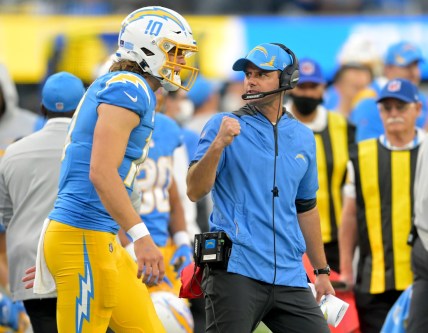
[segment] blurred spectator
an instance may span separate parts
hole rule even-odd
[[[212,82],[200,75],[199,75],[192,88],[188,93],[188,97],[192,102],[194,106],[194,115],[184,126],[199,134],[200,134],[207,121],[220,110],[218,110],[220,99],[220,94]],[[208,219],[212,209],[212,200],[209,194],[197,202],[197,218],[198,224],[202,232],[208,232]]]
[[[287,106],[287,110],[291,110],[292,114],[314,132],[316,143],[319,189],[317,193],[317,206],[319,210],[321,222],[321,229],[325,252],[329,265],[334,271],[339,272],[338,226],[340,225],[342,209],[342,188],[344,184],[346,173],[346,167],[349,155],[349,146],[355,142],[355,130],[342,115],[327,111],[321,104],[326,82],[319,64],[310,58],[301,58],[299,62],[300,79],[296,87],[288,93],[292,102]]]
[[[202,0],[203,1],[194,0],[193,3],[194,3],[193,12],[196,14],[238,14],[255,13],[259,14],[272,12],[274,0],[259,1],[255,0],[239,1],[217,0],[218,1]]]
[[[189,162],[193,159],[194,154],[196,150],[199,139],[199,135],[195,131],[183,126],[192,119],[194,112],[194,105],[192,101],[187,97],[187,93],[183,90],[179,90],[174,92],[168,92],[164,97],[164,101],[162,109],[161,107],[161,112],[166,114],[176,121],[181,127],[183,138],[185,145],[187,153],[187,158]],[[187,193],[186,196],[187,199]]]
[[[244,106],[245,102],[242,98],[242,96],[245,92],[242,83],[244,79],[244,76],[242,72],[239,72],[239,75],[235,75],[228,81],[224,85],[221,92],[220,109],[221,112],[232,112],[237,110]]]
[[[412,265],[412,270],[414,274],[413,287],[413,294],[411,300],[408,324],[406,333],[414,333],[425,332],[428,326],[428,318],[426,309],[428,305],[428,142],[426,139],[422,144],[420,150],[416,170],[414,193],[414,224],[416,228],[416,237],[414,241],[411,255]]]
[[[6,68],[3,64],[0,64],[0,161],[7,146],[17,140],[33,132],[34,126],[37,120],[37,115],[31,111],[20,108],[18,104],[18,95],[16,87]],[[4,227],[0,226],[0,285],[4,288],[8,289],[8,268],[6,252],[6,243]]]
[[[194,114],[194,105],[192,101],[187,97],[187,92],[183,90],[179,90],[172,92],[167,92],[163,91],[163,99],[162,106],[160,111],[175,120],[181,125],[183,125],[190,121]]]
[[[56,293],[53,292],[45,295],[35,295],[32,290],[27,290],[21,280],[27,268],[33,266],[36,261],[37,247],[43,223],[54,204],[57,194],[61,157],[71,118],[85,91],[82,81],[70,73],[62,72],[49,77],[43,88],[42,95],[41,111],[49,121],[42,130],[25,137],[17,142],[9,145],[0,164],[0,224],[6,227],[7,245],[7,253],[9,264],[10,289],[14,301],[22,300],[29,315],[35,333],[52,333],[57,332],[56,323]]]
[[[290,0],[286,1],[282,0],[275,0],[261,1],[251,0],[243,2],[229,1],[215,1],[204,0],[200,1],[195,1],[194,11],[198,14],[252,14],[275,13],[281,12],[294,13],[306,13],[321,12],[358,12],[364,9],[365,4],[364,0],[349,0],[345,1],[337,0]]]
[[[5,66],[0,63],[0,159],[4,152],[4,151],[9,144],[33,132],[34,125],[37,119],[37,115],[30,111],[22,109],[18,106],[18,95],[15,84],[9,74]]]
[[[369,34],[357,33],[352,33],[349,37],[338,53],[337,58],[339,65],[333,79],[333,84],[327,88],[324,98],[324,106],[329,110],[336,110],[348,117],[358,100],[362,98],[360,95],[361,91],[368,86],[371,81],[382,74],[382,59],[377,42]],[[371,78],[369,82],[366,81]]]
[[[187,186],[186,179],[188,167],[190,162],[193,158],[199,141],[199,136],[195,131],[181,126],[183,138],[185,148],[187,152],[187,156],[180,156],[177,148],[174,155],[174,174],[180,194],[185,213],[187,228],[193,242],[194,235],[201,232],[200,226],[197,222],[197,204],[191,201],[187,195]],[[174,92],[170,92],[164,95],[163,105],[160,111],[174,119],[181,125],[187,121],[192,117],[194,108],[193,103],[188,99],[184,90],[181,89]],[[194,320],[194,333],[201,333],[205,332],[205,307],[203,299],[190,299],[191,309]],[[199,219],[202,220],[206,218],[205,212]],[[204,212],[203,208],[198,211]],[[181,166],[185,166],[184,170]]]
[[[326,92],[325,97],[326,100],[324,104],[327,109],[331,111],[337,111],[347,118],[355,106],[355,99],[360,92],[369,86],[373,79],[373,75],[371,69],[366,65],[359,63],[348,63],[340,66],[333,78],[333,83]]]
[[[398,78],[408,79],[414,84],[418,86],[421,80],[421,74],[419,64],[424,59],[420,48],[412,43],[405,41],[401,41],[390,46],[387,51],[384,60],[384,67],[383,71],[384,77],[380,77],[373,81],[369,88],[362,91],[356,98],[362,97],[363,98],[356,102],[356,106],[349,117],[350,121],[354,123],[357,127],[356,138],[358,142],[365,139],[371,138],[375,138],[384,133],[384,128],[376,104],[376,99],[380,91],[384,86],[387,81]],[[419,93],[419,99],[422,104],[422,111],[416,122],[417,127],[424,128],[426,123],[428,107],[426,97],[421,93]]]
[[[63,12],[66,14],[75,15],[105,15],[109,14],[113,12],[113,8],[111,2],[107,0],[64,0],[64,8]]]
[[[197,133],[187,128],[180,127],[184,145],[178,148],[174,152],[174,177],[175,177],[184,209],[187,228],[192,241],[194,240],[194,235],[200,233],[200,229],[196,221],[196,204],[187,197],[187,188],[186,177],[189,164],[195,152],[198,143],[199,137]],[[193,113],[193,103],[186,97],[187,92],[181,89],[176,91],[165,93],[164,97],[163,106],[160,111],[161,112],[173,119],[181,126],[186,119],[190,118]]]
[[[186,127],[191,129],[199,134],[202,130],[207,121],[211,118],[211,116],[219,111],[218,108],[219,108],[220,96],[219,92],[211,81],[207,79],[200,74],[197,78],[192,88],[188,93],[188,97],[192,102],[194,106],[194,113],[192,118],[184,124]]]
[[[370,68],[375,78],[382,74],[383,64],[382,55],[379,49],[379,44],[370,34],[364,33],[354,33],[351,34],[338,53],[337,58],[340,67],[341,66],[349,64],[361,64]]]
[[[185,127],[197,133],[198,137],[207,121],[216,113],[219,111],[220,94],[212,82],[205,78],[200,74],[191,90],[189,91],[187,96],[192,102],[194,106],[194,112],[193,116],[189,121],[185,123]],[[212,210],[213,205],[211,195],[207,195],[197,202],[197,222],[199,227],[202,232],[209,232],[208,220]],[[205,322],[205,318],[201,318],[204,314],[204,303],[203,299],[192,300],[192,309],[195,319],[195,333],[204,332],[202,326]],[[193,152],[191,158],[190,163],[193,159]]]
[[[410,261],[410,247],[406,244],[412,226],[413,206],[412,193],[419,147],[425,136],[424,132],[416,127],[416,120],[421,111],[417,87],[406,79],[393,79],[386,84],[376,101],[380,115],[386,132],[377,138],[361,141],[350,153],[350,158],[343,210],[342,222],[339,233],[341,279],[351,287],[355,282],[355,296],[361,331],[365,333],[379,333],[389,310],[401,294],[412,282],[412,275]],[[352,263],[356,246],[360,246],[359,259],[356,280]]]
[[[427,2],[423,0],[363,0],[364,6],[365,11],[374,12],[378,12],[384,14],[399,14],[401,15],[405,13],[413,13],[417,12],[419,8],[421,3]]]

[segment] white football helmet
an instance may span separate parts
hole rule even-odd
[[[194,325],[193,317],[189,308],[183,299],[179,298],[170,292],[164,291],[151,292],[151,297],[157,313],[167,333],[193,333]]]
[[[168,91],[174,91],[182,88],[189,91],[195,80],[198,72],[197,68],[184,64],[182,59],[183,55],[186,59],[198,51],[190,26],[187,22],[181,15],[174,11],[160,6],[151,6],[149,7],[144,7],[133,12],[126,17],[122,23],[121,30],[119,34],[118,43],[119,48],[116,53],[118,59],[126,59],[137,62],[144,71],[159,79],[163,87]],[[182,83],[181,76],[186,79],[186,84]]]
[[[379,44],[373,37],[368,34],[358,33],[352,33],[342,46],[341,50],[339,52],[337,57],[339,64],[343,65],[355,63],[359,63],[368,66],[372,69],[374,75],[379,77],[382,73],[382,59],[380,51],[378,45]]]

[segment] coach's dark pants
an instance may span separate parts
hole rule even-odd
[[[23,301],[26,311],[30,319],[33,330],[34,333],[57,333],[56,312],[57,298],[48,298],[46,299],[37,299],[27,300]]]
[[[203,286],[205,290],[206,326],[206,333],[251,333],[262,320],[273,333],[329,333],[330,331],[319,307],[310,289],[279,286],[275,286],[245,277],[241,275],[229,273],[222,269],[211,269],[208,275],[204,278]]]
[[[428,327],[428,253],[423,246],[421,240],[417,237],[412,249],[412,268],[414,275],[413,289],[412,294],[407,328],[405,333],[415,333],[426,332]]]

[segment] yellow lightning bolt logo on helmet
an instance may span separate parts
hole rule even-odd
[[[174,22],[183,30],[185,30],[185,28],[181,21],[175,16],[171,13],[164,10],[156,7],[152,7],[152,8],[143,9],[143,10],[135,12],[134,14],[130,16],[124,21],[122,26],[122,30],[126,28],[127,25],[145,16],[154,16],[172,20]]]

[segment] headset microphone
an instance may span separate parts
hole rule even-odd
[[[244,100],[250,100],[262,98],[269,95],[277,93],[288,89],[284,87],[278,89],[266,92],[255,93],[253,94],[247,93],[242,95],[241,98]]]

